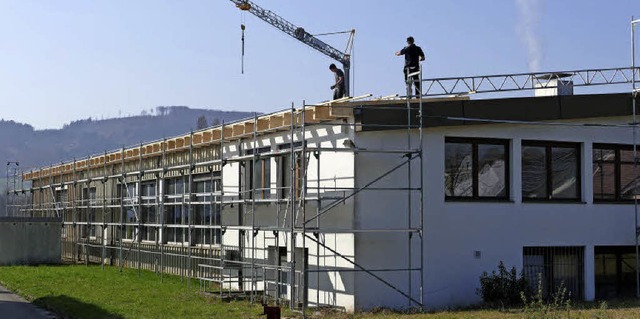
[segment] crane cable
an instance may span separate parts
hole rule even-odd
[[[245,46],[245,25],[243,24],[241,24],[242,35],[241,38],[242,45],[241,54],[241,74],[244,74],[244,64]]]
[[[241,10],[241,25],[240,23],[241,31],[241,74],[244,74],[244,65],[245,45],[245,28],[246,30],[245,21],[245,14],[244,12],[248,10],[250,6],[247,7],[248,3],[244,3],[238,6]]]

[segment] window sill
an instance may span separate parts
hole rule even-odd
[[[178,247],[189,246],[189,243],[187,242],[168,242],[164,244],[168,246]]]
[[[220,244],[196,244],[191,247],[193,247],[203,249],[207,249],[212,248],[210,249],[216,248],[220,248]]]
[[[594,199],[593,204],[600,205],[605,204],[620,205],[633,205],[635,204],[633,200],[595,200]],[[640,205],[640,200],[638,202]]]
[[[522,199],[522,203],[525,204],[581,204],[579,205],[588,204],[584,201],[571,199]]]
[[[480,203],[514,203],[514,201],[510,199],[490,198],[474,198],[452,197],[445,197],[445,202],[450,203],[463,203],[467,202]]]

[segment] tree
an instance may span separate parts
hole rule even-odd
[[[197,128],[198,130],[203,129],[208,127],[208,123],[206,118],[203,114],[202,116],[198,117],[197,122]]]

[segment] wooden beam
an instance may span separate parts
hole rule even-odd
[[[329,106],[330,112],[330,116],[338,118],[348,118],[353,116],[353,107],[339,106],[331,106],[330,108]]]
[[[224,134],[225,140],[230,139],[233,137],[233,128],[230,126],[225,126],[224,129]]]
[[[315,120],[321,121],[332,120],[335,118],[331,117],[330,112],[331,112],[330,107],[326,106],[315,106],[317,107],[313,107],[314,112],[313,113],[314,117],[312,118]]]
[[[308,108],[310,109],[305,109],[305,123],[318,123],[321,121],[314,118],[317,116],[315,114],[315,109],[313,108]]]
[[[258,118],[257,121],[257,128],[256,128],[258,132],[268,130],[269,128],[269,118]]]
[[[222,130],[221,128],[217,128],[212,130],[211,131],[212,136],[211,137],[212,141],[217,141],[221,139],[222,134]]]
[[[209,129],[209,131],[206,131],[202,132],[202,137],[201,142],[204,143],[210,143],[212,140],[212,133]]]
[[[248,122],[244,122],[244,133],[247,134],[252,134],[254,131],[255,123],[252,121],[246,121]]]
[[[269,127],[270,129],[274,129],[279,128],[284,126],[284,115],[282,114],[279,114],[275,115],[271,115],[269,118]]]

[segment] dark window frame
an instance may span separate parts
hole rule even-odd
[[[621,170],[622,164],[634,164],[633,161],[623,161],[621,157],[621,151],[633,151],[633,144],[623,144],[601,143],[593,143],[591,155],[592,157],[592,163],[594,166],[598,163],[609,163],[614,165],[614,199],[608,199],[596,198],[594,191],[596,190],[593,186],[591,195],[594,203],[634,203],[634,199],[626,199],[622,198],[622,184]],[[598,149],[601,150],[610,150],[615,152],[615,159],[612,161],[607,161],[597,160],[594,156],[594,151]],[[640,148],[637,148],[637,152],[640,152]]]
[[[295,167],[294,172],[294,179],[295,199],[299,198],[302,188],[304,187],[302,177],[302,151],[298,149],[304,145],[302,141],[293,142],[293,152],[288,152],[291,148],[291,143],[286,143],[277,145],[278,151],[283,151],[283,153],[276,158],[276,170],[277,182],[276,180],[277,196],[278,199],[284,199],[288,198],[291,185],[290,177],[291,163],[291,156],[294,156],[294,163]],[[307,145],[305,140],[305,146]]]
[[[526,147],[545,147],[546,175],[546,198],[530,198],[526,197],[522,193],[522,202],[557,202],[574,203],[583,201],[582,186],[582,170],[583,166],[582,159],[582,143],[578,142],[552,141],[530,140],[521,140],[521,154],[525,146]],[[552,149],[554,148],[576,148],[577,152],[576,153],[576,172],[577,170],[576,188],[577,198],[552,198],[553,186],[553,172]],[[522,157],[520,167],[522,172]],[[521,175],[521,186],[522,184],[522,174]],[[521,194],[523,191],[521,187]]]
[[[503,202],[507,202],[511,200],[511,152],[510,148],[511,140],[507,139],[491,138],[479,138],[457,137],[445,137],[445,148],[447,143],[471,144],[472,150],[472,196],[453,196],[445,194],[445,201],[472,201]],[[500,197],[494,196],[480,196],[478,188],[479,181],[478,174],[478,145],[495,145],[504,146],[505,174],[505,195]]]

